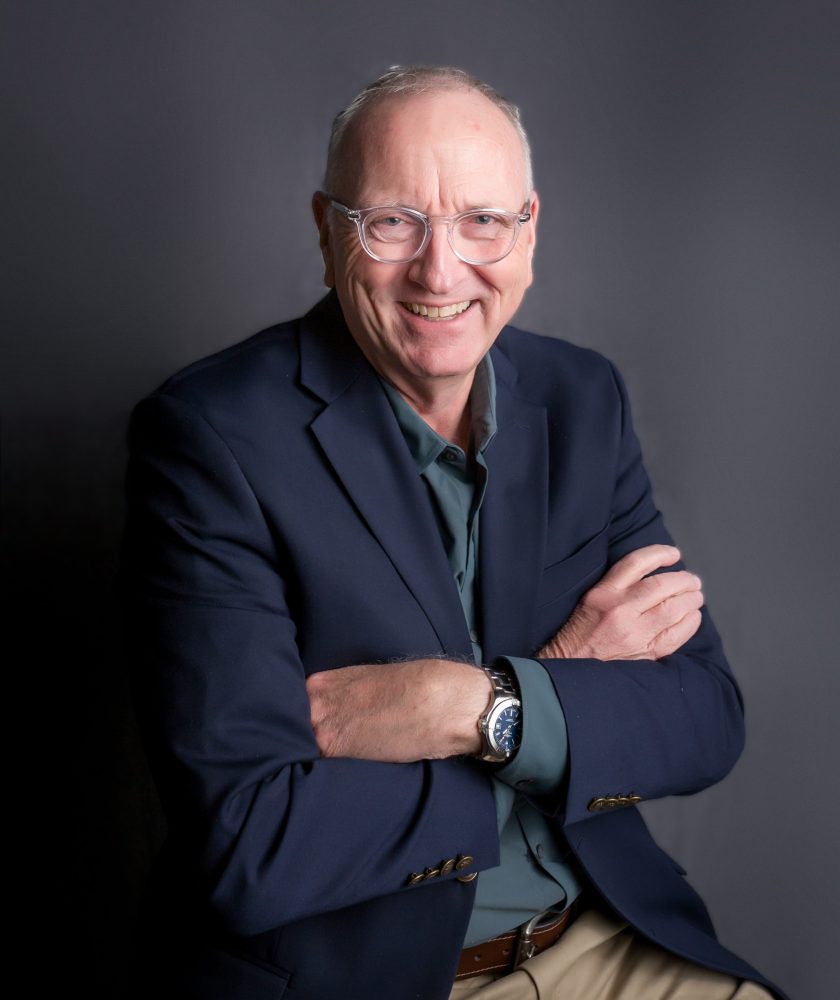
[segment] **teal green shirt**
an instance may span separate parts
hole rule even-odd
[[[581,891],[581,875],[569,852],[552,831],[545,817],[517,789],[533,798],[555,791],[564,778],[567,765],[566,726],[562,708],[546,670],[537,661],[509,656],[508,662],[516,675],[523,706],[523,732],[521,746],[512,761],[492,773],[500,842],[500,866],[479,874],[475,904],[464,944],[468,945],[484,941],[521,924],[548,907],[569,905]],[[485,454],[496,432],[494,370],[488,354],[478,367],[470,396],[471,434],[469,454],[437,434],[385,380],[381,381],[420,475],[425,482],[461,600],[477,665],[482,662],[480,627],[476,616],[477,566],[480,513],[489,475]]]

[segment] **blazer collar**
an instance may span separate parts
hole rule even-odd
[[[326,402],[331,404],[354,381],[361,375],[373,371],[366,359],[357,346],[346,324],[335,290],[331,290],[301,320],[300,352],[301,356],[301,383]]]

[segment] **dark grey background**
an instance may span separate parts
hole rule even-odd
[[[682,861],[709,903],[721,937],[801,1000],[829,998],[838,934],[837,665],[837,405],[839,157],[838,4],[809,2],[397,2],[20,2],[3,7],[2,64],[9,81],[4,212],[7,216],[4,507],[13,620],[23,640],[13,673],[35,680],[34,700],[13,703],[29,734],[12,766],[45,751],[31,785],[50,820],[36,824],[22,808],[24,837],[46,830],[46,844],[27,874],[43,966],[93,995],[117,996],[131,961],[129,925],[162,822],[133,729],[111,588],[121,523],[125,424],[132,403],[186,362],[304,310],[321,294],[319,256],[307,200],[319,182],[330,117],[347,98],[392,62],[460,63],[521,104],[533,142],[542,210],[535,284],[519,316],[520,325],[601,349],[618,362],[628,381],[659,504],[705,586],[747,700],[749,743],[737,770],[720,785],[694,798],[649,804],[644,809],[661,842]]]

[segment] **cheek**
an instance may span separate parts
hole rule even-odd
[[[519,301],[530,283],[530,266],[526,258],[510,262],[506,260],[499,263],[492,272],[486,271],[482,276],[487,284],[495,291],[494,300],[495,307],[504,312],[508,310]]]
[[[346,240],[337,247],[336,258],[336,269],[341,280],[346,284],[355,283],[356,277],[361,271],[362,262],[361,257],[361,249],[355,241],[351,242]]]
[[[508,287],[510,300],[520,299],[532,281],[532,254],[529,248],[524,247],[517,251],[517,258],[511,261],[508,274]]]
[[[397,266],[378,263],[364,255],[362,259],[348,260],[345,274],[346,278],[345,283],[359,307],[379,313],[391,310],[404,297],[400,293],[403,286],[401,274]]]

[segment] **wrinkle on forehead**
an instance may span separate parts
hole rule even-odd
[[[389,98],[373,106],[355,123],[342,158],[351,174],[341,185],[355,207],[402,203],[432,214],[450,214],[470,208],[495,207],[518,211],[528,193],[524,191],[525,177],[524,153],[519,135],[504,113],[483,96],[473,91],[445,91],[399,98]]]

